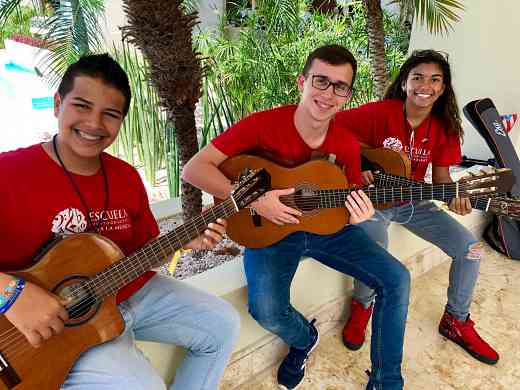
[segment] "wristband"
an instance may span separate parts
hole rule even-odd
[[[25,280],[19,278],[15,278],[7,284],[4,288],[4,292],[0,296],[0,314],[4,314],[14,303],[18,297],[25,286]]]

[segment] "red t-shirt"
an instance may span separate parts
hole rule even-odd
[[[383,147],[405,152],[409,157],[411,162],[414,180],[423,181],[429,163],[435,166],[448,166],[459,163],[461,159],[461,150],[459,137],[447,133],[444,124],[436,117],[431,115],[427,118],[413,131],[405,117],[403,102],[399,100],[384,100],[365,104],[356,108],[339,112],[336,116],[337,124],[350,130],[358,137],[359,141],[373,147]]]
[[[344,167],[346,176],[350,184],[361,184],[360,151],[359,143],[353,135],[346,133],[336,125],[335,120],[330,122],[326,137],[322,145],[316,150],[311,149],[303,140],[299,134],[294,124],[294,116],[297,106],[293,104],[251,114],[238,122],[216,138],[212,140],[213,145],[227,156],[232,156],[259,148],[280,160],[289,161],[294,165],[298,165],[310,161],[314,151],[326,155],[331,154],[335,155],[337,164]]]
[[[88,224],[86,213],[80,199],[62,168],[49,157],[40,144],[10,152],[0,153],[0,183],[4,183],[0,192],[0,271],[11,271],[32,266],[34,255],[54,233],[68,235],[85,231]],[[139,175],[132,166],[103,152],[102,156],[109,183],[109,204],[100,226],[100,233],[116,243],[126,256],[130,254],[158,235],[159,229],[149,207],[147,195]],[[97,227],[100,214],[104,209],[105,197],[103,174],[100,169],[93,177],[72,174],[89,208],[93,225]],[[117,295],[118,303],[128,298],[153,276],[155,272],[147,272],[120,290]],[[78,262],[82,255],[78,252]]]

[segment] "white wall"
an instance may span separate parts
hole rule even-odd
[[[118,29],[126,24],[126,16],[123,11],[122,4],[122,0],[105,0],[105,15],[104,36],[108,46],[111,47],[113,42],[117,43],[121,41],[121,31]]]
[[[517,35],[520,31],[520,0],[462,0],[466,9],[461,15],[462,20],[454,25],[454,30],[446,37],[430,35],[424,28],[414,26],[411,37],[410,50],[431,48],[448,52],[453,74],[454,86],[460,108],[472,100],[487,97],[492,99],[500,113],[520,112],[520,53]],[[463,125],[466,134],[462,153],[475,158],[491,158],[492,154],[483,140],[465,118]],[[520,151],[520,123],[517,123],[510,134],[517,151]]]

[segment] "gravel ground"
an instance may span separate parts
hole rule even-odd
[[[184,279],[203,272],[220,265],[237,257],[243,255],[244,248],[238,245],[225,237],[213,250],[199,251],[192,251],[183,253],[177,263],[173,276],[178,279]],[[172,230],[177,226],[183,222],[180,214],[162,220],[158,222],[161,234],[167,233]],[[168,268],[168,263],[160,268],[162,272],[172,275]]]

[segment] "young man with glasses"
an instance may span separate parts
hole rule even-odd
[[[301,257],[309,256],[338,271],[358,278],[377,291],[371,355],[372,369],[367,389],[397,390],[403,388],[401,368],[404,331],[407,313],[410,283],[409,273],[403,265],[371,240],[357,225],[374,214],[372,203],[362,191],[356,191],[347,199],[346,207],[350,214],[349,224],[336,233],[327,236],[297,231],[269,247],[257,249],[245,248],[244,264],[248,285],[249,311],[261,326],[277,335],[289,345],[289,352],[278,369],[277,380],[282,389],[295,389],[304,378],[306,360],[318,343],[319,336],[314,320],[310,322],[290,304],[290,286]],[[243,119],[216,138],[196,155],[186,166],[183,172],[183,178],[198,187],[220,198],[227,198],[232,188],[230,181],[219,171],[218,166],[229,157],[253,150],[287,166],[299,165],[310,160],[314,154],[334,154],[337,162],[343,166],[350,183],[361,183],[359,143],[337,126],[334,117],[350,97],[357,66],[353,56],[345,47],[329,44],[311,52],[297,83],[302,96],[298,105],[289,105],[255,113]],[[272,190],[252,205],[256,212],[276,224],[298,224],[301,214],[298,210],[285,206],[278,198],[293,192],[293,188]]]

